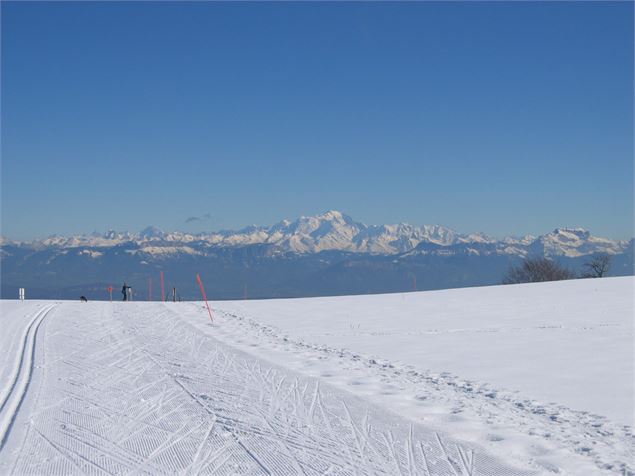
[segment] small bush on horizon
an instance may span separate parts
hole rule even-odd
[[[583,265],[587,271],[581,275],[582,278],[598,278],[605,277],[608,273],[610,268],[611,258],[608,254],[602,254],[594,257],[588,262]]]
[[[510,267],[501,284],[513,284],[552,281],[574,279],[576,278],[575,274],[567,268],[547,258],[528,258],[520,265]]]

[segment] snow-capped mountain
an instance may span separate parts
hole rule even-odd
[[[452,249],[470,250],[473,254],[490,253],[522,256],[533,255],[577,257],[596,253],[619,254],[627,248],[628,242],[596,237],[581,228],[560,228],[539,237],[527,236],[519,238],[507,237],[499,240],[480,233],[462,234],[440,225],[429,225],[415,226],[404,223],[392,225],[365,225],[340,212],[332,210],[317,216],[303,216],[293,221],[283,220],[271,226],[259,226],[253,225],[237,231],[223,231],[194,234],[179,232],[165,232],[151,225],[138,233],[108,231],[102,235],[95,234],[66,237],[53,236],[45,239],[19,243],[20,245],[40,249],[49,247],[60,248],[102,248],[127,244],[154,256],[163,254],[170,255],[180,252],[193,255],[204,254],[216,248],[234,248],[255,245],[268,245],[275,248],[276,252],[301,254],[334,251],[388,255],[403,253],[431,253],[443,246],[446,254]]]
[[[559,255],[571,257],[581,256],[596,253],[616,254],[622,252],[628,244],[628,242],[614,241],[604,238],[592,236],[589,231],[579,228],[558,228],[552,232],[537,238],[531,245],[534,251],[538,253],[543,253],[547,255]]]
[[[271,226],[250,226],[237,231],[228,230],[194,234],[148,227],[137,233],[111,231],[66,237],[55,236],[29,242],[16,242],[1,238],[0,263],[2,270],[1,297],[15,298],[18,287],[26,287],[32,298],[75,298],[80,295],[103,300],[105,287],[125,281],[137,288],[142,295],[149,294],[149,280],[163,271],[171,286],[176,287],[185,299],[194,299],[199,289],[194,278],[198,272],[203,275],[211,297],[230,299],[242,298],[248,288],[250,297],[282,297],[395,292],[499,284],[509,268],[529,256],[548,256],[578,275],[584,274],[586,264],[597,252],[611,255],[610,276],[633,275],[635,240],[625,242],[596,237],[579,228],[560,228],[540,236],[508,237],[499,240],[480,233],[463,234],[439,225],[365,225],[335,210],[319,215],[281,221]]]

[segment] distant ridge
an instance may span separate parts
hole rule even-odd
[[[629,241],[618,241],[592,236],[589,231],[581,228],[558,228],[546,234],[536,237],[529,235],[520,238],[508,237],[497,239],[480,233],[462,234],[441,225],[429,225],[415,226],[405,223],[390,225],[365,225],[336,210],[331,210],[316,216],[302,216],[292,221],[284,220],[270,226],[249,226],[237,231],[229,230],[205,233],[165,232],[151,225],[139,233],[109,231],[103,234],[84,234],[67,237],[57,236],[32,241],[16,242],[4,238],[1,243],[40,249],[49,247],[62,248],[74,248],[81,247],[104,248],[126,244],[135,245],[142,251],[146,248],[151,255],[180,252],[198,254],[205,254],[205,250],[218,247],[238,247],[254,245],[271,245],[277,252],[294,253],[318,253],[324,251],[339,251],[385,255],[411,252],[430,244],[446,247],[475,245],[473,253],[489,252],[522,256],[533,254],[574,257],[597,253],[620,254],[629,246]]]
[[[441,225],[414,226],[404,223],[389,225],[365,225],[340,212],[332,210],[319,215],[281,221],[271,226],[250,226],[237,231],[230,230],[195,234],[165,231],[150,226],[137,233],[113,231],[22,242],[1,239],[0,264],[2,268],[1,297],[15,299],[18,287],[26,287],[29,298],[76,298],[82,294],[90,299],[106,299],[106,287],[126,282],[132,285],[140,300],[148,297],[151,277],[156,291],[160,272],[164,272],[168,289],[175,287],[184,299],[197,299],[200,292],[194,279],[197,273],[203,274],[210,299],[271,298],[397,292],[499,284],[509,267],[530,256],[546,257],[555,260],[579,276],[592,255],[603,253],[611,255],[610,276],[633,275],[635,241],[616,241],[593,236],[589,231],[579,228],[559,228],[539,236],[510,237],[498,239],[480,233],[462,234]]]

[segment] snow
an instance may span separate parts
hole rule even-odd
[[[402,294],[288,300],[213,302],[214,324],[210,323],[203,303],[0,301],[0,445],[0,474],[429,474],[433,475],[594,474],[633,474],[633,278],[629,277]]]
[[[102,252],[91,250],[84,249],[86,250],[80,250],[79,254],[87,256],[91,258],[98,258],[102,256],[103,256],[104,253]]]
[[[552,232],[544,235],[537,240],[544,248],[545,253],[552,256],[563,255],[561,256],[576,257],[596,253],[617,254],[623,251],[627,245],[627,242],[613,241],[604,238],[591,236],[590,232],[581,228],[558,228]]]
[[[595,474],[563,455],[574,453],[589,453],[599,467],[618,467],[635,459],[632,434],[633,420],[633,277],[626,277],[386,295],[278,300],[221,302],[214,304],[223,318],[218,334],[249,351],[253,331],[260,332],[259,355],[307,374],[326,379],[332,384],[361,395],[379,405],[436,428],[452,429],[450,433],[488,448],[495,455],[526,461],[533,459],[536,444],[545,452],[541,464],[580,474]]]
[[[108,231],[102,236],[95,234],[66,237],[53,236],[46,239],[20,243],[20,245],[37,249],[45,247],[61,248],[94,247],[102,248],[130,244],[143,247],[153,243],[153,254],[173,254],[173,249],[164,243],[187,244],[202,247],[199,251],[204,254],[206,246],[235,247],[259,244],[272,244],[286,252],[301,253],[314,253],[331,250],[376,254],[393,254],[411,252],[421,244],[434,244],[445,247],[453,245],[491,245],[495,253],[526,256],[531,250],[551,256],[577,257],[597,253],[618,254],[624,252],[630,244],[625,241],[616,241],[593,236],[586,230],[579,228],[560,228],[539,237],[527,236],[520,238],[509,237],[497,240],[482,233],[461,234],[441,225],[429,225],[415,226],[405,223],[390,225],[367,225],[356,221],[339,211],[331,210],[320,215],[312,216],[302,216],[293,221],[283,220],[271,226],[250,226],[238,231],[225,231],[191,234],[177,231],[165,232],[151,225],[138,233]],[[478,253],[488,253],[484,250],[478,251],[478,247],[473,248]]]
[[[144,246],[138,251],[151,255],[166,256],[178,254],[200,255],[202,253],[188,246]]]
[[[576,409],[601,414],[621,423],[633,425],[633,277],[580,280],[510,286],[499,286],[385,295],[252,301],[218,302],[220,308],[281,329],[293,337],[333,347],[344,347],[359,352],[419,367],[443,371],[489,383],[498,387],[519,390],[527,395],[547,402],[555,401]],[[559,373],[545,371],[551,366],[559,368]]]

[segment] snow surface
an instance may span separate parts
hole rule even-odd
[[[634,474],[635,440],[632,431],[633,369],[633,277],[388,295],[286,300],[214,302],[212,325],[202,303],[189,303],[0,301],[0,474],[429,474],[433,475],[594,474]]]
[[[0,236],[0,244],[16,244],[37,249],[52,247],[56,248],[107,247],[134,244],[155,256],[163,254],[167,256],[175,254],[205,254],[215,247],[238,247],[259,244],[273,245],[281,251],[296,253],[314,253],[330,250],[377,254],[394,254],[414,251],[421,244],[431,244],[446,247],[453,245],[492,245],[481,249],[472,249],[473,254],[492,253],[525,256],[529,254],[576,257],[597,253],[618,254],[624,252],[630,243],[592,236],[587,230],[579,228],[560,228],[539,237],[527,236],[520,238],[509,237],[499,240],[480,233],[462,234],[440,225],[429,225],[415,226],[405,223],[390,225],[365,225],[338,211],[332,210],[316,216],[303,216],[293,221],[283,220],[271,226],[250,226],[238,231],[222,231],[193,234],[175,231],[166,232],[150,226],[138,233],[108,231],[102,235],[96,233],[66,237],[56,236],[28,242],[13,242]],[[450,254],[452,250],[442,250],[439,254]]]
[[[335,347],[345,347],[354,351],[437,371],[444,371],[504,388],[518,390],[527,396],[606,416],[620,423],[634,425],[633,378],[633,317],[634,277],[578,280],[510,286],[495,286],[399,294],[275,300],[220,302],[216,306],[266,325],[277,327],[295,338]]]

